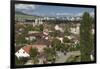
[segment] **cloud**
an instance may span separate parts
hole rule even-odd
[[[56,15],[70,15],[70,13],[56,13]]]
[[[90,15],[93,16],[94,16],[94,12],[91,12]]]
[[[73,13],[56,13],[57,16],[75,16],[75,14]]]
[[[82,16],[83,14],[83,12],[79,12],[81,13],[77,13],[76,16]]]
[[[16,4],[15,7],[15,11],[25,12],[24,13],[30,14],[35,10],[37,6],[36,5],[24,4]]]
[[[82,16],[83,14],[83,12],[79,12],[81,13],[56,13],[57,16]]]
[[[77,16],[81,16],[85,13],[83,12],[76,14]],[[94,16],[94,12],[89,12],[90,16],[94,17],[92,16]]]

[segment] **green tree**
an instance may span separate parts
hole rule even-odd
[[[38,52],[37,48],[31,48],[30,51],[30,56],[33,58],[37,56]]]
[[[52,31],[50,35],[54,37],[57,37],[60,32],[59,30],[53,30],[53,33]]]
[[[52,40],[52,45],[54,50],[56,51],[60,51],[61,45],[61,41],[59,39],[55,38]]]
[[[42,32],[43,30],[43,24],[41,24],[36,26],[35,26],[33,30],[36,31]]]
[[[22,63],[15,55],[15,64],[18,65],[22,64]]]
[[[80,46],[78,43],[73,45],[75,47],[70,47],[70,51],[76,51],[80,50]]]
[[[46,55],[48,61],[52,61],[52,63],[55,59],[56,55],[56,52],[52,49],[54,48],[44,48],[44,52]]]
[[[33,63],[36,63],[38,61],[35,61],[37,57],[38,53],[38,52],[37,48],[31,48],[30,50],[30,54],[29,52],[31,58],[33,61]]]
[[[64,37],[63,40],[64,43],[70,43],[72,41],[66,37]]]
[[[17,58],[15,55],[15,64],[18,65],[22,65],[26,63],[29,58],[25,57],[23,57]]]
[[[22,45],[27,43],[27,40],[25,40],[25,36],[23,35],[15,35],[15,41],[17,45]]]
[[[43,30],[43,24],[40,24],[39,27],[41,33]]]
[[[71,34],[70,31],[70,24],[65,24],[65,28],[64,33],[66,35],[70,35]]]
[[[80,29],[80,43],[81,57],[81,61],[90,61],[91,59],[90,58],[90,54],[93,48],[93,43],[92,45],[93,41],[92,37],[93,39],[91,30],[92,26],[91,18],[89,14],[90,13],[85,12],[82,17],[82,19]]]
[[[26,32],[31,31],[33,30],[33,26],[31,25],[26,25],[25,30]]]

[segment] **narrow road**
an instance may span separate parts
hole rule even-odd
[[[24,65],[33,65],[33,64],[32,60],[28,60]]]
[[[63,63],[72,55],[77,55],[75,56],[80,55],[80,51],[71,51],[73,52],[68,52],[65,56],[63,53],[59,52],[58,53],[58,57],[55,62],[56,63]]]

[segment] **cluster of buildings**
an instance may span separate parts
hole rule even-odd
[[[73,16],[59,17],[60,16],[52,17],[46,17],[48,16],[44,17],[42,17],[34,18],[36,17],[32,18],[33,17],[30,18],[26,16],[26,18],[24,18],[20,16],[16,16],[15,19],[16,22],[24,23],[29,24],[30,22],[30,25],[33,21],[34,25],[41,24],[43,24],[43,22],[48,21],[68,21],[66,22],[71,21],[80,21],[82,19],[81,16]]]
[[[26,37],[25,36],[25,40],[29,41],[36,40],[34,43],[30,43],[30,44],[31,45],[27,44],[19,49],[15,48],[16,49],[17,49],[15,53],[15,54],[18,58],[21,57],[30,57],[29,52],[31,48],[37,48],[38,50],[38,52],[42,53],[44,48],[49,47],[51,47],[51,41],[52,41],[50,36],[49,33],[52,32],[48,30],[47,24],[45,24],[44,27],[43,32],[33,31],[29,31]],[[55,30],[59,30],[59,33],[57,37],[55,38],[59,39],[63,44],[63,39],[65,35],[64,33],[64,29],[58,25],[55,25],[54,28]],[[67,38],[74,40],[77,40],[76,37],[75,37],[72,35],[68,36],[65,37],[69,37]],[[71,28],[71,32],[75,33],[73,31],[73,30],[77,33],[79,33],[79,31],[77,31],[77,27],[72,29]]]
[[[71,20],[69,21],[79,20],[77,21],[81,20],[81,17],[73,17],[65,18],[67,17],[63,18],[56,18],[50,17],[52,18],[46,17],[42,18],[38,18],[33,20],[34,19],[30,20],[27,20],[23,22],[23,21],[19,23],[26,24],[31,24],[34,28],[37,24],[38,25],[44,24],[44,26],[43,27],[43,31],[42,32],[34,31],[29,31],[26,37],[25,36],[25,40],[29,41],[36,40],[34,43],[26,44],[25,46],[21,47],[21,45],[18,49],[18,46],[15,47],[16,51],[15,50],[15,55],[17,58],[24,57],[30,57],[30,53],[29,55],[30,51],[30,49],[33,48],[37,48],[39,53],[43,53],[44,49],[44,48],[51,47],[53,47],[51,45],[51,41],[52,41],[50,36],[49,33],[53,31],[48,30],[48,24],[45,24],[44,23],[43,20],[55,20],[59,19],[64,20]],[[75,44],[79,43],[79,35],[80,27],[80,23],[79,23],[74,24],[73,22],[73,26],[70,27],[70,33],[73,33],[71,35],[67,36],[64,34],[64,30],[63,27],[59,26],[59,24],[55,24],[54,29],[60,31],[57,37],[56,38],[60,40],[62,44],[63,42],[63,38],[66,37],[71,40],[74,41]],[[94,34],[94,29],[92,29],[92,33]],[[42,63],[44,62],[41,62],[41,59],[40,62]]]
[[[44,52],[44,48],[51,47],[51,43],[49,39],[49,33],[47,28],[45,26],[43,32],[33,31],[29,31],[26,37],[25,36],[25,40],[29,41],[36,40],[35,42],[31,42],[30,44],[27,44],[23,46],[15,46],[16,51],[15,52],[15,56],[20,59],[22,57],[30,58],[30,50],[31,48],[35,48],[39,51],[37,52],[41,54]],[[40,62],[42,61],[40,59],[40,61],[38,62],[44,63],[42,62],[44,61]]]

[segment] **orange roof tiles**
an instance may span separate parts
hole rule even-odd
[[[37,48],[38,50],[38,52],[43,52],[43,49],[48,46],[44,45],[40,45],[36,44],[38,45],[28,45],[23,47],[24,51],[28,53],[29,54],[31,48]]]

